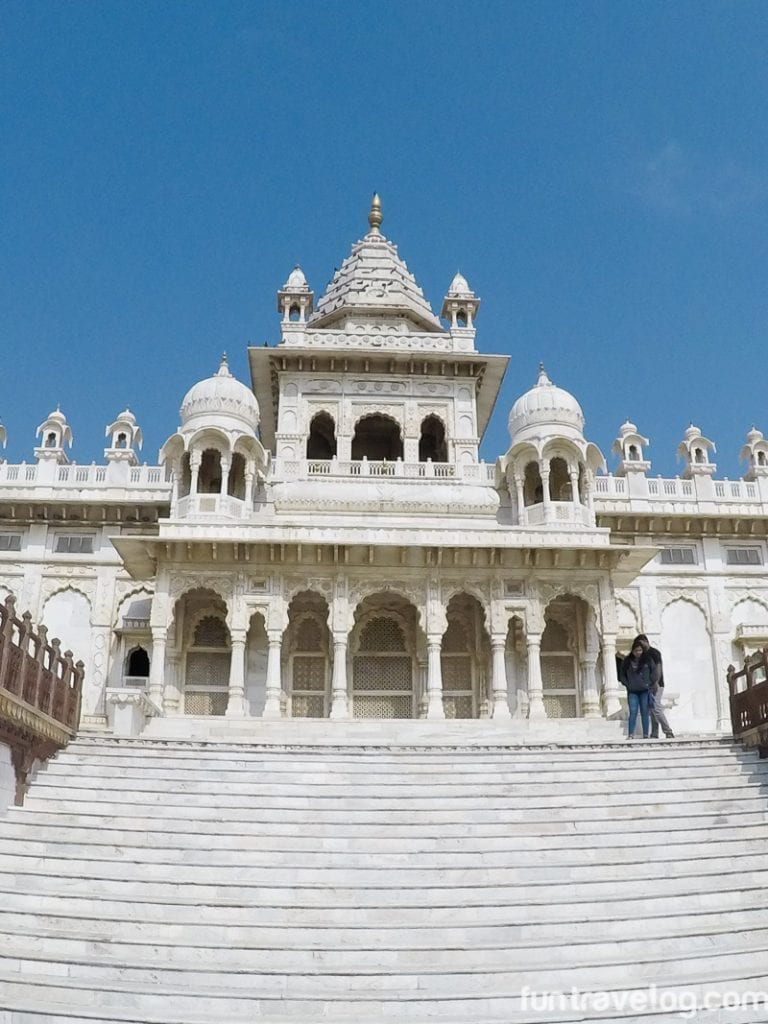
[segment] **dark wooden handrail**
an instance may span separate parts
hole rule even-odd
[[[82,660],[75,663],[71,650],[62,653],[59,639],[48,641],[46,627],[41,625],[34,629],[29,611],[17,617],[14,596],[8,596],[4,603],[0,602],[0,740],[10,747],[16,778],[16,803],[21,805],[27,786],[27,776],[34,762],[49,757],[64,746],[76,733],[79,724],[84,668]]]
[[[768,757],[768,648],[764,648],[747,657],[743,668],[737,671],[733,665],[729,665],[727,671],[731,720],[733,735],[759,747],[761,757]]]

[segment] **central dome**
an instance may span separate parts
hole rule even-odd
[[[514,404],[510,413],[508,424],[512,444],[537,437],[561,435],[576,439],[583,439],[584,417],[581,407],[573,395],[552,383],[541,364],[536,385],[518,399]]]
[[[182,426],[195,417],[202,416],[213,420],[222,415],[236,418],[255,431],[259,422],[259,406],[253,392],[231,374],[225,355],[216,374],[195,384],[184,397],[180,411]]]

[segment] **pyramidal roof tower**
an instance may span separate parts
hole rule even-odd
[[[368,217],[369,232],[353,245],[351,252],[334,275],[309,322],[311,327],[327,327],[344,324],[350,319],[361,315],[370,316],[382,312],[399,315],[410,321],[418,331],[437,332],[444,330],[411,272],[398,253],[397,246],[385,237],[380,230],[383,219],[380,197],[374,194]]]

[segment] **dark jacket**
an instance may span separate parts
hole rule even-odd
[[[621,669],[621,681],[630,693],[642,693],[650,690],[654,681],[656,667],[652,658],[646,651],[636,664],[633,660],[631,654],[624,658]]]

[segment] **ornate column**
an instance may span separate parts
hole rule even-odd
[[[441,665],[441,635],[432,634],[427,637],[428,666],[427,677],[427,710],[426,717],[430,719],[441,719],[446,717],[443,704],[443,689]]]
[[[491,639],[492,661],[492,718],[497,719],[511,719],[508,696],[508,685],[506,669],[506,634],[492,634]]]
[[[190,497],[197,495],[199,473],[201,461],[201,453],[197,451],[193,451],[190,455],[190,473],[191,477],[190,486]]]
[[[148,689],[148,698],[159,708],[163,708],[165,669],[165,662],[167,639],[167,628],[153,626],[151,630],[152,642],[152,653]]]
[[[177,715],[180,711],[180,669],[181,653],[173,650],[166,652],[166,667],[163,697],[163,709],[166,715]]]
[[[226,717],[243,717],[245,713],[245,658],[246,636],[245,630],[232,630],[230,634],[231,640],[231,657],[228,690],[228,702],[226,710]]]
[[[612,635],[604,635],[602,639],[602,661],[604,688],[605,714],[608,719],[621,711],[620,695],[621,691],[616,672],[616,637]]]
[[[331,705],[329,717],[333,719],[348,719],[350,715],[347,682],[347,634],[343,632],[333,632],[333,661],[331,685]]]
[[[529,710],[528,715],[529,719],[540,719],[547,718],[543,699],[543,685],[540,656],[541,640],[541,634],[527,633],[526,640],[528,663],[528,690]]]
[[[268,655],[266,679],[266,698],[262,718],[267,719],[281,719],[281,698],[282,694],[281,671],[281,660],[282,630],[270,629],[266,632],[268,636]]]
[[[551,502],[549,485],[550,467],[548,462],[543,462],[540,467],[540,473],[542,484],[542,498],[544,509],[544,522],[547,523],[551,521]]]
[[[596,664],[597,656],[596,652],[586,651],[580,661],[580,667],[582,694],[582,713],[584,718],[601,718],[600,707],[600,701],[596,675]]]
[[[231,456],[228,455],[220,454],[221,479],[220,484],[220,496],[225,497],[228,493],[228,486],[229,474],[231,466]]]
[[[522,477],[515,471],[513,474],[513,482],[517,504],[518,516],[518,521],[519,525],[527,525],[527,513],[524,501],[524,489]]]
[[[577,506],[581,505],[579,490],[579,474],[578,469],[571,466],[569,472],[572,495],[572,503]]]

